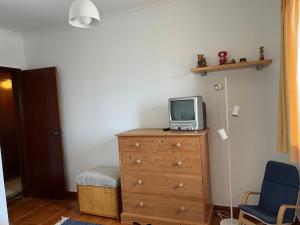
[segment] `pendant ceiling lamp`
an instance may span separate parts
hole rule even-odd
[[[72,4],[69,11],[69,24],[75,27],[84,28],[90,28],[96,26],[100,21],[100,17],[97,9],[95,5],[89,0],[75,0]]]

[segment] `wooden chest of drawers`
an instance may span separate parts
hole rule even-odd
[[[212,213],[208,155],[207,136],[207,131],[195,132],[173,132],[169,131],[165,132],[161,129],[136,129],[118,135],[120,159],[123,212],[121,216],[122,223],[129,224],[152,225],[200,225],[210,224]]]

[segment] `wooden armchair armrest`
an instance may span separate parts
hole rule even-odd
[[[300,209],[300,205],[282,205],[279,209],[279,211],[277,217],[277,221],[276,225],[282,225],[285,212],[288,209]]]
[[[251,195],[260,195],[260,192],[252,192],[248,191],[244,193],[242,204],[246,205],[249,197]]]

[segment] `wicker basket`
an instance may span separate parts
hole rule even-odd
[[[77,185],[77,189],[80,212],[88,214],[101,216],[114,218],[119,219],[119,204],[120,206],[119,198],[120,189],[118,188],[103,187],[95,186],[81,185]]]

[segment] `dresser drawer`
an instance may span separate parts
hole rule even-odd
[[[157,171],[157,167],[155,166],[156,162],[156,158],[152,156],[154,155],[153,154],[137,153],[121,153],[120,156],[120,166],[122,170],[131,171]]]
[[[148,152],[152,153],[155,152],[155,139],[153,138],[134,137],[133,137],[122,137],[124,138],[119,138],[119,146],[120,152]]]
[[[191,174],[202,174],[201,163],[201,155],[199,154],[193,154],[173,153],[164,153],[163,156],[160,152],[156,161],[156,166],[159,172],[160,171],[170,173]]]
[[[200,139],[197,137],[161,137],[157,139],[157,151],[160,152],[186,152],[200,154],[200,147],[201,147],[200,143]]]
[[[141,215],[166,218],[177,220],[182,220],[199,222],[203,222],[205,217],[204,216],[204,206],[202,202],[198,201],[192,201],[167,198],[149,195],[125,193],[123,196],[123,209],[125,213],[131,213]]]
[[[198,175],[179,174],[175,174],[156,172],[133,172],[122,172],[121,175],[122,187],[122,191],[126,193],[128,192],[146,194],[166,195],[171,196],[184,197],[187,199],[194,199],[203,200],[202,191],[202,177]]]
[[[195,154],[190,154],[172,153],[158,154],[136,153],[124,152],[120,154],[120,158],[121,168],[128,171],[138,171],[159,172],[157,171],[169,173],[192,174],[202,174],[201,167],[201,155]]]

